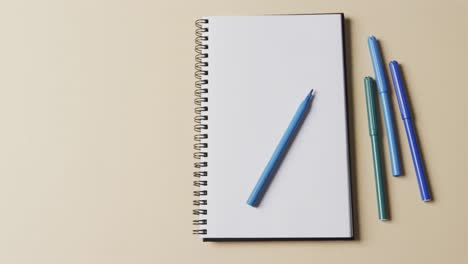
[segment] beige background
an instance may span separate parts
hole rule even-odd
[[[299,1],[141,1],[119,0],[53,1],[0,1],[0,263],[140,263],[380,263],[468,263],[468,249],[468,185],[468,120],[466,75],[468,71],[468,4],[466,0],[440,1]],[[350,62],[350,98],[352,109],[352,147],[358,233],[357,241],[268,242],[246,243],[203,243],[191,235],[192,149],[194,38],[194,19],[204,15],[243,15],[315,12],[344,12],[347,18]],[[386,62],[395,57],[402,63],[409,89],[435,201],[425,204],[421,202],[402,123],[397,119],[406,176],[398,179],[388,177],[392,220],[384,224],[377,220],[373,175],[362,82],[364,75],[373,74],[365,38],[372,33],[380,38]]]

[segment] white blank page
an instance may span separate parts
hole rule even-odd
[[[232,17],[208,17],[208,72],[209,124],[208,135],[208,216],[207,235],[203,238],[344,238],[352,236],[352,222],[348,152],[344,62],[341,14],[303,15]],[[310,111],[261,202],[257,208],[247,206],[246,201],[265,167],[297,108],[310,90],[314,88],[315,94]]]

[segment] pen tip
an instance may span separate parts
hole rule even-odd
[[[314,89],[311,89],[309,93],[309,94],[311,97],[314,93]]]

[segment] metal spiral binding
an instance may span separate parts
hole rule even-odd
[[[193,214],[199,218],[193,221],[193,225],[197,228],[193,230],[193,234],[206,235],[208,230],[202,227],[208,223],[206,218],[207,212],[206,206],[207,204],[207,190],[204,190],[208,184],[206,179],[207,175],[206,167],[209,166],[204,159],[209,155],[205,149],[209,146],[205,142],[209,135],[206,132],[209,126],[205,123],[208,119],[207,112],[209,108],[205,105],[209,99],[205,96],[208,91],[208,82],[207,78],[208,72],[206,68],[208,65],[207,59],[209,55],[205,52],[208,48],[206,42],[208,38],[207,34],[208,30],[207,25],[209,20],[205,19],[199,19],[195,21],[196,28],[195,49],[196,53],[195,60],[195,76],[196,80],[195,85],[195,122],[194,129],[196,133],[194,137],[195,142],[194,147],[194,158],[199,160],[193,164],[196,169],[193,175],[196,178],[193,183],[197,189],[193,193],[195,197],[193,205],[197,207],[193,210]]]

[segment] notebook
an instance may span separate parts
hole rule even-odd
[[[311,15],[286,15],[205,17],[196,21],[196,67],[195,132],[195,168],[194,233],[199,235],[205,241],[344,239],[353,239],[351,186],[349,163],[344,44],[344,14],[315,14]],[[258,207],[251,207],[245,203],[300,103],[312,88],[315,92],[311,108],[262,200]]]

